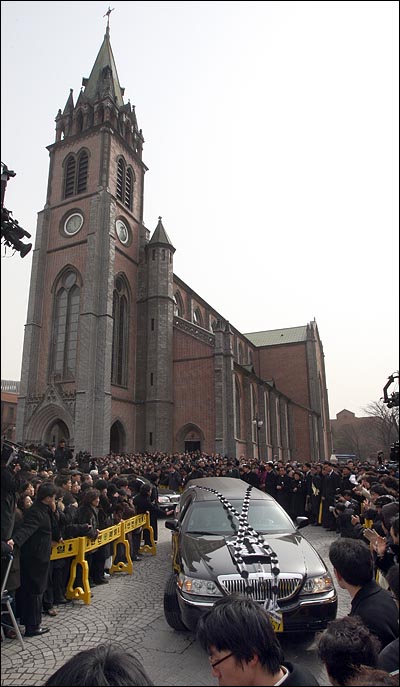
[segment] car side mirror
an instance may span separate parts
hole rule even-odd
[[[309,518],[304,516],[298,516],[296,519],[296,527],[297,529],[301,529],[308,525],[309,523]]]
[[[179,521],[176,519],[172,519],[170,520],[166,520],[165,522],[165,526],[166,528],[171,530],[176,531],[179,529]]]

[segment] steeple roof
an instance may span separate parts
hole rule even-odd
[[[73,94],[73,89],[70,89],[70,93],[65,106],[64,109],[63,114],[66,114],[73,111],[74,107]]]
[[[85,88],[84,93],[88,101],[92,102],[103,96],[108,92],[118,107],[124,106],[123,96],[124,90],[120,85],[114,58],[110,42],[110,33],[108,25],[107,27],[103,42],[96,59],[89,78],[83,78],[82,83]]]
[[[151,238],[149,243],[153,244],[157,243],[160,244],[164,244],[174,248],[163,226],[161,217],[159,217],[157,226]]]

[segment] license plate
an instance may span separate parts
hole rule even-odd
[[[270,614],[270,621],[274,630],[276,633],[281,632],[283,632],[283,617],[282,613],[276,612],[275,612],[273,618]]]

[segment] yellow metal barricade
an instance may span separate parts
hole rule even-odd
[[[85,556],[96,550],[107,543],[113,542],[113,561],[116,559],[117,546],[120,542],[125,548],[126,563],[120,562],[111,566],[110,573],[121,572],[132,574],[133,568],[129,543],[125,535],[141,527],[149,531],[151,546],[141,546],[140,550],[147,551],[156,554],[156,546],[154,540],[153,529],[150,525],[149,513],[132,517],[108,528],[100,531],[97,539],[92,540],[87,537],[79,537],[63,541],[52,548],[50,560],[56,560],[69,557],[73,558],[66,590],[66,598],[83,600],[85,604],[90,604],[89,567]],[[74,587],[77,570],[77,565],[81,565],[83,587]]]

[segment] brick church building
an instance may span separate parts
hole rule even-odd
[[[50,159],[46,205],[39,214],[33,258],[17,417],[17,442],[56,442],[63,437],[76,451],[86,450],[96,457],[113,452],[173,452],[198,449],[230,456],[315,460],[331,456],[330,424],[323,351],[316,322],[281,330],[242,334],[173,272],[174,248],[160,217],[152,236],[143,223],[144,179],[147,169],[142,156],[144,139],[132,104],[124,102],[124,89],[120,86],[108,28],[89,78],[83,78],[83,87],[75,104],[71,90],[63,111],[57,111],[55,142],[48,146]]]

